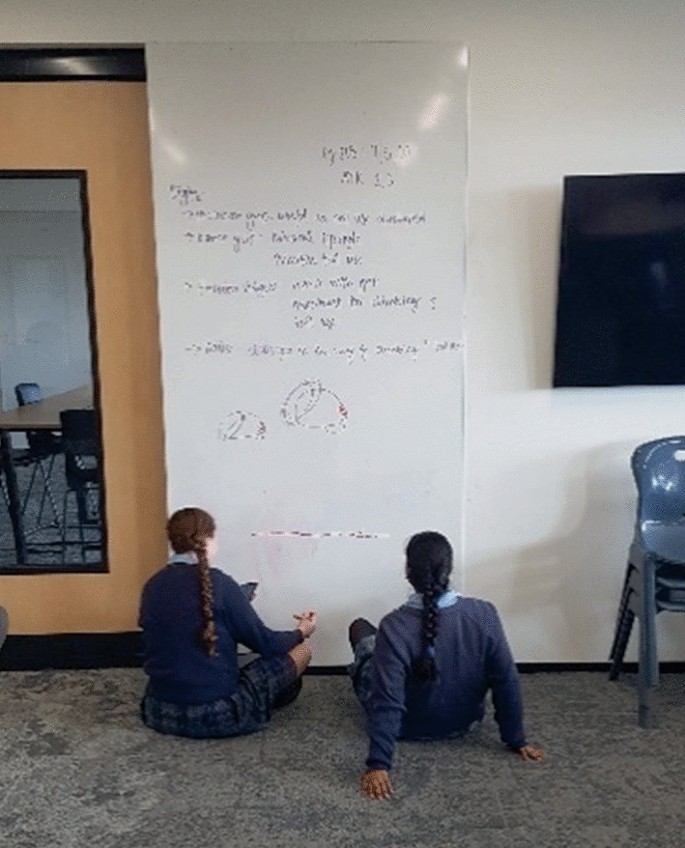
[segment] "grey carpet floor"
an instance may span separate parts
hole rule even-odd
[[[249,738],[197,741],[159,736],[140,724],[136,706],[145,680],[141,670],[0,672],[0,844],[4,848],[148,848],[224,848],[376,846],[462,846],[466,848],[518,848],[524,846],[611,848],[684,845],[682,791],[685,756],[685,675],[663,675],[659,692],[660,728],[646,731],[636,727],[636,691],[632,674],[613,684],[601,673],[542,673],[522,676],[530,740],[545,746],[548,756],[544,765],[524,763],[500,746],[491,716],[477,733],[464,739],[437,743],[400,743],[393,777],[397,791],[391,802],[374,802],[362,797],[357,788],[366,748],[360,712],[345,677],[307,677],[301,699],[277,713],[269,729]]]

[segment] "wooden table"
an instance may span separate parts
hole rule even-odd
[[[0,467],[4,473],[7,486],[10,519],[12,526],[18,563],[24,564],[27,558],[26,543],[16,473],[12,459],[12,450],[10,433],[40,430],[61,431],[60,411],[68,409],[93,408],[93,395],[92,386],[88,385],[45,398],[39,402],[0,413]]]
[[[72,390],[45,398],[39,402],[0,413],[0,432],[25,432],[33,430],[46,430],[57,431],[61,430],[60,412],[67,409],[93,408],[93,392],[91,386],[83,386]]]

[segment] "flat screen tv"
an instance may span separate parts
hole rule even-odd
[[[685,173],[646,173],[592,176],[567,176],[564,180],[554,371],[554,387],[685,384]]]

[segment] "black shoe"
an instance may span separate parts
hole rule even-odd
[[[361,618],[357,618],[349,627],[349,640],[353,650],[361,639],[370,636],[377,634],[377,628],[365,619]]]

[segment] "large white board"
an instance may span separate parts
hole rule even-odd
[[[259,579],[258,611],[272,627],[291,627],[290,613],[311,604],[322,614],[313,662],[321,665],[347,662],[346,624],[358,614],[376,619],[403,600],[407,588],[402,576],[404,543],[414,531],[433,528],[447,533],[460,551],[463,448],[463,378],[464,200],[466,172],[466,52],[460,45],[411,43],[317,44],[149,44],[147,50],[155,214],[160,300],[169,510],[197,503],[217,516],[221,538],[220,566],[238,579]]]

